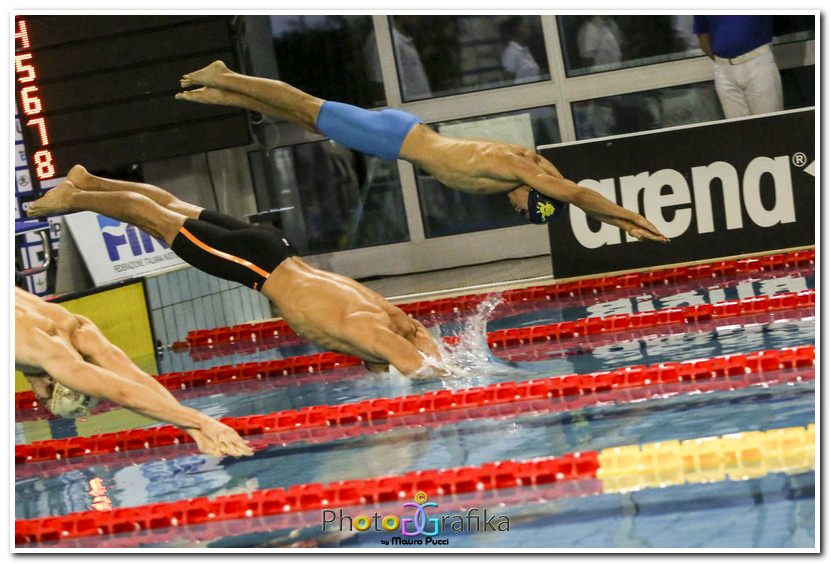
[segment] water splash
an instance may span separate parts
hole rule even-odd
[[[492,354],[488,345],[487,323],[495,310],[504,300],[500,294],[493,294],[486,297],[478,306],[475,312],[464,319],[460,329],[451,332],[449,336],[458,338],[456,344],[449,345],[443,341],[437,333],[439,326],[435,326],[433,332],[439,346],[440,360],[425,356],[422,368],[405,376],[411,380],[440,380],[445,389],[455,389],[490,383],[495,379],[514,378],[519,374],[523,374],[527,371],[518,368],[513,362],[509,364]],[[400,375],[392,365],[389,370],[391,374]]]
[[[452,388],[471,386],[493,377],[515,376],[517,372],[516,367],[508,365],[492,353],[488,345],[487,324],[496,308],[504,301],[501,294],[494,294],[487,297],[479,304],[475,313],[465,319],[461,329],[452,333],[459,338],[457,344],[451,346],[443,342],[440,348],[441,356],[440,366],[450,372],[450,376],[444,379],[445,387]]]

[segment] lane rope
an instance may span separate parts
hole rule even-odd
[[[582,295],[597,294],[628,288],[640,288],[662,284],[674,283],[774,270],[798,266],[813,265],[815,257],[814,250],[800,251],[774,254],[752,258],[720,261],[687,267],[676,267],[646,272],[592,278],[507,291],[500,293],[506,303],[516,303],[531,300],[543,300]],[[269,320],[261,322],[249,323],[211,329],[189,331],[184,342],[174,343],[174,348],[199,347],[232,343],[261,341],[265,339],[286,339],[297,345],[304,341],[282,320]],[[474,310],[490,294],[486,293],[397,305],[405,312],[415,317]]]
[[[492,331],[487,334],[487,345],[497,353],[502,348],[556,340],[560,341],[630,330],[693,324],[734,317],[810,307],[815,305],[815,289],[719,302],[715,304],[703,304],[645,312],[589,318],[521,328]],[[345,367],[359,366],[363,363],[357,357],[328,352],[271,361],[244,363],[161,375],[156,378],[161,385],[172,391],[231,382],[319,372]],[[44,412],[32,391],[15,393],[15,407],[17,411],[34,410]],[[451,346],[457,344],[459,337],[447,337],[443,340]],[[92,412],[97,413],[112,407],[103,405]]]
[[[318,427],[338,426],[392,419],[417,414],[454,411],[458,409],[531,400],[558,398],[601,393],[617,389],[635,388],[657,383],[700,382],[744,374],[814,366],[815,346],[808,346],[720,356],[715,358],[624,367],[616,370],[513,382],[500,382],[486,386],[452,390],[442,390],[394,398],[379,398],[335,405],[321,405],[260,415],[220,419],[244,436]],[[15,464],[20,465],[34,462],[92,456],[115,452],[148,449],[191,442],[190,436],[171,424],[156,427],[82,437],[46,440],[15,446]]]
[[[335,508],[372,505],[411,499],[420,494],[430,497],[458,496],[475,492],[531,487],[568,481],[600,479],[603,494],[683,484],[757,478],[770,473],[796,474],[813,470],[815,461],[814,423],[806,426],[734,433],[727,435],[612,447],[599,451],[576,452],[554,457],[499,461],[473,467],[421,470],[398,475],[341,481],[328,484],[311,483],[211,498],[206,497],[120,508],[105,512],[87,511],[58,516],[15,521],[15,545],[21,545],[204,524],[208,523]]]

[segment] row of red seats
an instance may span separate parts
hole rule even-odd
[[[570,453],[560,457],[540,458],[524,461],[506,461],[487,463],[481,466],[411,472],[401,475],[342,481],[326,485],[314,483],[218,497],[214,499],[203,497],[186,500],[115,509],[111,512],[85,511],[62,516],[19,520],[15,521],[15,545],[39,543],[90,536],[126,533],[178,526],[196,525],[207,522],[247,518],[323,509],[327,507],[340,508],[413,499],[418,491],[429,496],[450,496],[482,491],[548,484],[561,481],[594,478],[598,469],[597,452]]]
[[[220,420],[245,436],[296,429],[355,424],[359,422],[383,420],[430,412],[439,412],[511,402],[592,394],[652,384],[704,380],[748,373],[813,366],[815,349],[811,346],[721,356],[709,359],[634,366],[583,375],[578,374],[517,382],[502,382],[486,386],[452,390],[442,390],[394,398],[380,398],[338,405],[320,405],[262,415],[254,415]],[[189,442],[191,438],[175,426],[167,425],[152,428],[65,439],[53,439],[15,446],[15,464],[98,455],[118,451],[139,450]]]

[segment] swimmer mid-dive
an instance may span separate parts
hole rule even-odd
[[[175,98],[200,103],[236,106],[295,123],[314,133],[320,133],[350,148],[388,160],[403,159],[423,169],[449,188],[484,194],[507,192],[512,205],[535,223],[546,223],[561,213],[565,203],[576,205],[593,218],[619,227],[638,240],[669,241],[654,225],[641,215],[617,205],[599,193],[565,179],[552,163],[531,149],[509,143],[448,137],[435,132],[414,115],[395,109],[372,111],[341,103],[322,100],[280,81],[242,75],[229,70],[223,62],[216,61],[202,69],[183,76],[181,87],[202,86],[196,89],[178,93]]]
[[[57,304],[49,303],[16,287],[15,292],[15,367],[24,374],[42,405],[56,416],[67,417],[86,416],[102,397],[142,415],[179,426],[192,437],[202,452],[217,456],[231,455],[235,456],[250,455],[254,452],[235,430],[198,411],[180,404],[168,390],[134,364],[123,351],[111,343],[89,319],[72,313]]]
[[[179,257],[200,270],[262,292],[276,307],[288,325],[299,334],[325,348],[361,358],[375,372],[385,371],[391,365],[404,375],[417,378],[441,377],[448,373],[438,366],[439,352],[437,343],[422,325],[378,294],[350,278],[315,268],[302,261],[282,232],[275,227],[254,225],[184,202],[157,186],[106,179],[91,175],[84,167],[77,165],[69,172],[66,180],[31,204],[27,211],[31,217],[73,211],[92,211],[129,223],[166,242]]]

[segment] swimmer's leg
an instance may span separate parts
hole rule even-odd
[[[251,97],[234,91],[207,86],[195,89],[180,92],[175,95],[175,99],[199,103],[237,107],[260,113],[270,117],[299,124],[314,133],[318,133],[317,129],[308,126],[309,121],[298,120],[297,116],[285,107],[273,106]]]
[[[146,196],[154,202],[167,209],[190,218],[198,218],[203,208],[183,201],[161,188],[150,184],[108,179],[96,176],[88,172],[86,168],[81,165],[74,165],[66,177],[78,188],[87,191],[114,192],[132,192]]]
[[[27,212],[30,217],[35,217],[75,211],[92,211],[133,225],[155,237],[163,240],[170,246],[187,218],[182,214],[170,210],[158,204],[145,195],[129,191],[115,191],[109,192],[80,190],[70,181],[64,181],[37,200],[31,203]]]
[[[233,72],[221,61],[215,61],[203,69],[184,75],[181,81],[182,88],[198,85],[216,88],[243,95],[271,108],[267,111],[262,105],[252,109],[268,115],[275,115],[299,124],[310,131],[316,132],[316,122],[323,100],[310,95],[281,81],[244,75]],[[213,96],[217,93],[209,91],[202,94]],[[189,99],[186,95],[181,99]]]
[[[221,61],[216,61],[203,69],[184,75],[181,83],[184,88],[195,84],[207,86],[208,90],[179,94],[180,99],[207,100],[214,99],[226,105],[234,101],[233,96],[224,96],[215,89],[242,95],[234,104],[270,115],[275,115],[299,124],[309,131],[318,132],[352,149],[388,160],[399,159],[402,146],[409,133],[421,120],[415,116],[399,110],[391,109],[376,111],[366,110],[352,105],[322,100],[280,81],[242,75],[229,70]],[[259,103],[271,107],[270,111]]]

